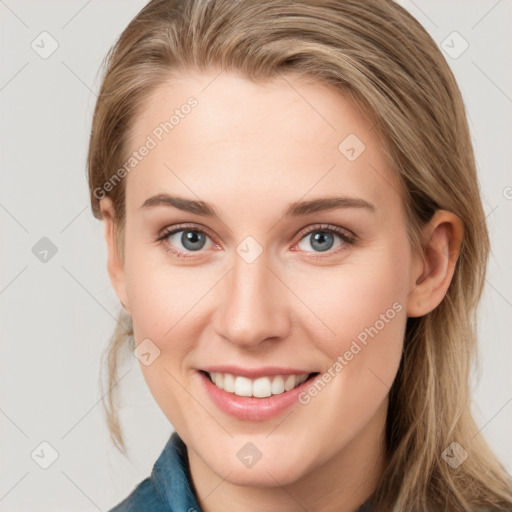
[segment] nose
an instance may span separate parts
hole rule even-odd
[[[290,328],[290,323],[288,307],[288,291],[285,285],[268,265],[264,252],[255,262],[248,263],[236,255],[232,270],[226,275],[218,292],[221,297],[219,306],[214,315],[214,326],[217,333],[233,343],[245,348],[257,347],[266,340],[275,340],[286,338]]]

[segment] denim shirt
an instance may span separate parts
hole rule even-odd
[[[140,483],[129,496],[108,512],[202,512],[194,492],[189,471],[187,447],[175,431],[171,436],[164,449],[154,465],[151,475]],[[372,512],[366,503],[359,508],[358,512]]]

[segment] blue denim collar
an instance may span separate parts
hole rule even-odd
[[[173,432],[163,451],[154,465],[151,476],[157,492],[162,500],[166,505],[169,512],[187,511],[194,512],[202,512],[200,508],[193,489],[191,477],[189,469],[187,447],[177,433]]]

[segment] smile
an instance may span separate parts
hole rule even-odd
[[[263,421],[280,415],[297,403],[299,394],[311,385],[312,381],[319,376],[319,372],[308,373],[297,371],[292,374],[289,370],[279,369],[251,371],[238,368],[236,373],[229,367],[215,369],[218,371],[197,370],[196,374],[199,378],[200,384],[213,404],[224,413],[245,421]]]
[[[252,379],[242,376],[238,376],[228,373],[213,372],[211,373],[206,372],[213,384],[218,388],[241,397],[250,397],[263,398],[281,394],[291,390],[303,383],[313,374],[286,375],[264,376],[256,379]]]

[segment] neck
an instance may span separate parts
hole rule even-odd
[[[240,510],[251,512],[260,512],[270,510],[279,510],[283,512],[356,512],[359,508],[374,492],[382,475],[386,462],[385,437],[385,426],[388,402],[386,399],[376,413],[360,432],[342,450],[335,454],[323,464],[316,467],[299,479],[283,487],[277,482],[275,487],[254,487],[235,485],[215,474],[192,450],[188,450],[191,476],[199,504],[204,512],[221,512]]]

